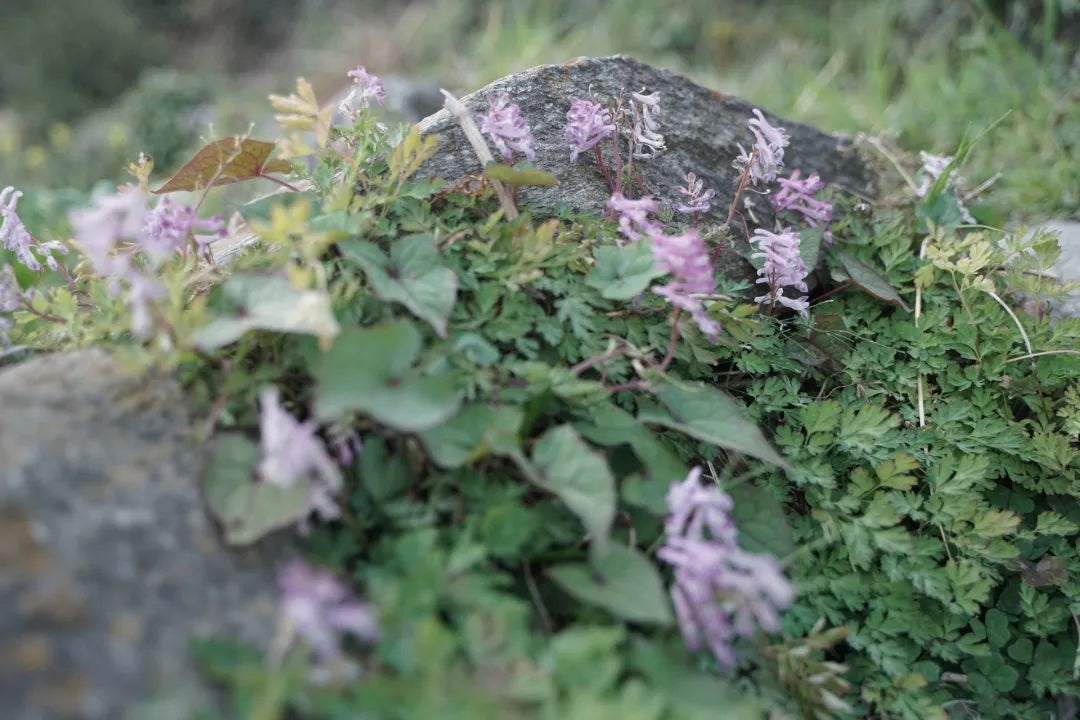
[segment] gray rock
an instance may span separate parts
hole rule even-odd
[[[197,479],[204,455],[189,439],[190,415],[174,380],[151,373],[129,374],[101,349],[42,356],[0,371],[0,621],[0,715],[6,720],[114,719],[135,717],[138,704],[157,700],[157,707],[172,707],[172,714],[153,713],[154,718],[185,717],[213,697],[192,664],[187,647],[191,636],[225,635],[265,646],[274,630],[275,600],[273,561],[284,549],[267,543],[243,552],[225,549],[203,506]]]
[[[1080,282],[1080,222],[1059,220],[1045,223],[1040,227],[1058,233],[1058,238],[1061,249],[1061,257],[1051,270],[1059,280]],[[1080,291],[1073,291],[1064,300],[1052,303],[1051,312],[1060,316],[1080,317]]]
[[[667,149],[640,164],[642,178],[650,193],[663,204],[673,204],[687,172],[692,170],[717,192],[711,211],[702,219],[704,226],[724,223],[737,187],[740,173],[731,165],[740,152],[738,144],[749,149],[755,141],[747,125],[755,106],[743,100],[698,86],[682,76],[655,68],[625,56],[583,58],[560,65],[541,66],[501,79],[460,100],[474,114],[486,113],[488,96],[506,92],[518,104],[536,139],[536,167],[552,172],[561,182],[552,188],[525,188],[519,195],[519,205],[536,216],[551,215],[561,203],[573,210],[602,211],[611,194],[590,152],[571,165],[569,147],[563,134],[571,95],[606,102],[621,92],[660,92],[662,113],[659,120]],[[785,154],[785,172],[800,168],[804,177],[816,170],[827,184],[866,196],[874,196],[874,177],[850,140],[765,113],[769,122],[783,126],[792,137]],[[464,174],[480,174],[482,167],[450,112],[443,110],[420,122],[421,133],[438,133],[440,152],[422,166],[419,173],[453,180]],[[751,279],[756,275],[747,258],[750,249],[737,219],[733,246],[722,253],[719,268],[727,277]],[[773,229],[775,219],[767,199],[752,191],[743,195],[753,203],[752,213],[744,212],[751,234],[756,226]]]

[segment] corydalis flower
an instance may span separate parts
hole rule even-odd
[[[341,489],[341,475],[315,432],[317,427],[314,421],[299,422],[280,405],[278,389],[272,386],[263,390],[260,399],[261,460],[258,466],[258,474],[263,481],[281,487],[290,488],[302,483],[308,483],[310,509],[323,519],[332,519],[338,516],[340,510],[333,496]]]
[[[735,526],[729,515],[734,505],[729,496],[714,487],[700,485],[701,468],[694,468],[683,482],[673,484],[667,496],[670,514],[665,522],[665,544],[658,552],[658,557],[674,568],[675,580],[671,593],[681,633],[689,650],[696,651],[707,645],[720,665],[731,668],[738,660],[730,643],[734,637],[752,637],[758,628],[772,633],[780,629],[780,612],[794,600],[794,590],[783,574],[776,559],[770,555],[747,553],[737,546]]]
[[[125,239],[135,239],[142,230],[148,210],[141,192],[137,187],[130,187],[115,194],[99,197],[91,208],[72,210],[70,216],[74,239],[99,276],[104,278],[121,277],[130,270],[129,257],[114,253],[119,243]]]
[[[711,206],[709,201],[715,196],[715,190],[711,188],[703,192],[703,181],[694,172],[690,171],[685,175],[686,185],[679,187],[679,192],[687,197],[686,202],[674,205],[677,211],[683,213],[704,213],[709,211]]]
[[[755,137],[755,143],[749,153],[739,144],[740,153],[735,162],[737,168],[748,172],[751,183],[771,182],[783,166],[784,148],[788,146],[790,138],[782,128],[772,126],[764,117],[760,109],[753,109],[756,118],[749,119],[748,125]]]
[[[16,278],[12,266],[3,263],[0,267],[0,313],[6,313],[11,312],[21,307],[27,295],[21,289]],[[10,318],[0,316],[0,346],[6,347],[11,343],[5,332],[13,323]]]
[[[487,134],[507,162],[511,162],[514,151],[520,152],[530,161],[535,160],[534,138],[528,125],[521,116],[520,107],[515,103],[510,103],[509,95],[504,93],[496,98],[489,96],[489,109],[486,115],[478,116],[481,131]]]
[[[773,305],[779,303],[799,312],[803,317],[807,317],[808,302],[806,298],[792,298],[784,296],[784,288],[790,286],[804,293],[809,292],[805,280],[808,270],[800,254],[800,240],[797,234],[790,230],[777,234],[758,228],[750,243],[757,243],[758,252],[752,253],[751,258],[764,260],[764,264],[758,271],[759,278],[756,283],[768,285],[769,292],[756,298],[755,303],[768,301]]]
[[[615,129],[609,110],[592,101],[570,97],[571,106],[567,114],[568,123],[565,127],[565,134],[571,145],[571,163],[575,162],[580,153],[592,148],[603,139],[611,134]]]
[[[196,219],[194,207],[181,205],[168,197],[163,197],[153,211],[147,214],[144,226],[138,238],[138,246],[145,252],[154,268],[169,259],[182,249],[191,233],[201,253],[205,253],[208,246],[212,240],[225,234],[225,224],[220,215],[207,219]]]
[[[370,73],[362,66],[358,65],[355,69],[348,71],[347,76],[354,81],[354,86],[347,97],[341,103],[342,107],[353,107],[352,101],[356,100],[361,108],[368,108],[372,99],[381,105],[385,103],[386,95],[384,85],[381,79],[375,75]]]
[[[52,253],[57,252],[65,256],[69,251],[62,243],[55,241],[36,243],[17,212],[17,203],[23,192],[9,186],[0,191],[0,242],[4,248],[13,252],[21,263],[31,270],[39,272],[42,268],[41,262],[34,256],[32,249],[36,250],[44,259],[49,268],[55,271],[58,267],[58,263]]]
[[[627,239],[635,242],[655,232],[660,232],[661,228],[658,222],[649,218],[647,214],[657,212],[658,208],[657,203],[649,196],[638,199],[627,199],[620,193],[614,193],[607,204],[609,210],[619,214],[618,222],[619,230]]]
[[[645,159],[654,155],[665,148],[664,136],[658,132],[659,125],[655,116],[659,113],[660,94],[655,92],[651,94],[632,93],[631,111],[633,116],[633,125],[631,129],[632,153],[634,157]]]
[[[354,597],[347,586],[330,572],[313,568],[303,560],[293,560],[278,573],[280,597],[279,613],[284,623],[311,646],[318,660],[325,662],[341,657],[341,635],[350,633],[368,642],[376,642],[379,637],[377,617],[371,607]]]
[[[779,178],[780,190],[771,197],[771,203],[777,212],[786,211],[798,212],[803,215],[808,225],[812,227],[824,227],[823,238],[827,245],[832,243],[831,231],[827,227],[833,217],[833,206],[830,202],[816,199],[814,195],[824,188],[824,183],[816,172],[804,179],[800,179],[800,171],[795,169],[789,178]]]
[[[668,235],[656,231],[649,236],[654,259],[659,269],[672,274],[672,281],[664,286],[653,288],[654,292],[664,297],[674,305],[689,312],[701,331],[712,341],[716,341],[721,328],[718,322],[708,316],[700,296],[715,292],[715,278],[707,246],[696,230],[692,229],[681,235]]]

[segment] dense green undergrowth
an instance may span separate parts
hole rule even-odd
[[[278,646],[269,658],[222,638],[194,648],[209,675],[230,689],[237,718],[498,718],[1046,717],[1077,692],[1080,379],[1080,321],[1019,312],[1022,301],[1056,291],[1040,274],[1058,253],[1054,239],[963,227],[942,182],[920,203],[851,207],[837,197],[837,222],[808,318],[775,314],[739,298],[749,289],[723,280],[707,311],[725,329],[716,343],[675,313],[646,288],[659,274],[643,243],[617,247],[615,223],[593,215],[507,220],[485,180],[447,184],[413,175],[434,144],[413,133],[389,132],[361,113],[354,127],[326,129],[302,87],[290,106],[292,124],[315,128],[314,137],[292,135],[280,148],[317,154],[305,190],[252,203],[242,213],[261,241],[222,269],[189,255],[155,267],[164,292],[155,298],[144,342],[131,340],[127,302],[70,256],[70,281],[19,274],[38,294],[12,317],[15,343],[46,348],[102,343],[121,348],[132,361],[176,369],[216,438],[204,480],[207,500],[229,541],[242,545],[309,517],[318,479],[283,487],[258,480],[260,396],[272,384],[290,412],[312,422],[329,443],[360,438],[363,449],[343,456],[337,517],[311,523],[307,547],[314,561],[348,578],[377,613],[381,637],[330,666],[313,665],[302,643]],[[708,652],[690,653],[681,642],[668,596],[669,570],[655,555],[664,538],[667,492],[694,467],[732,498],[740,548],[775,555],[798,593],[778,633],[735,640],[737,666],[723,669]],[[234,156],[187,174],[195,186],[215,183]],[[37,235],[65,238],[67,229],[43,211]],[[240,179],[271,172],[265,156]],[[54,211],[75,199],[37,200]]]

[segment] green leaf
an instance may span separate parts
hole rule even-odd
[[[742,453],[790,470],[789,465],[770,444],[756,424],[749,420],[735,401],[718,389],[699,383],[679,383],[667,382],[657,390],[657,395],[667,410],[654,406],[645,406],[639,411],[638,418],[643,423],[660,425],[683,433],[696,439],[730,450]]]
[[[739,546],[750,552],[759,553],[770,553],[782,558],[795,551],[793,537],[782,505],[772,494],[763,489],[744,482],[725,489],[735,504],[730,516],[738,529]]]
[[[521,408],[510,406],[471,405],[465,408],[450,420],[423,433],[421,437],[433,460],[443,468],[457,468],[475,461],[489,454],[510,455],[520,449],[519,433],[523,419]]]
[[[656,565],[638,550],[614,543],[591,565],[581,563],[558,565],[549,569],[548,574],[566,592],[581,601],[599,606],[628,621],[668,625],[673,622],[667,594],[664,589]]]
[[[1009,617],[1001,611],[995,608],[990,608],[984,617],[984,623],[986,627],[987,639],[991,646],[997,648],[1003,647],[1008,641],[1010,637],[1009,624]]]
[[[845,251],[838,251],[837,256],[847,275],[854,284],[864,291],[880,299],[909,311],[909,309],[900,296],[885,277],[869,266]]]
[[[591,423],[575,423],[576,429],[591,442],[605,446],[628,444],[644,466],[651,479],[666,489],[671,483],[685,478],[689,471],[685,463],[644,425],[627,412],[608,402],[595,404],[589,408]]]
[[[559,185],[558,177],[548,172],[531,168],[517,168],[495,162],[487,164],[484,171],[485,176],[511,186],[517,187],[524,186],[536,186],[547,187]]]
[[[669,512],[666,497],[671,485],[652,480],[648,480],[639,474],[634,474],[623,479],[619,489],[621,498],[625,503],[639,507],[658,517],[663,517]]]
[[[359,467],[362,485],[376,503],[382,503],[397,497],[406,490],[412,481],[412,476],[406,458],[398,454],[391,456],[385,439],[380,437],[370,437],[365,439],[363,450],[359,459]]]
[[[864,404],[858,406],[845,408],[840,418],[837,441],[841,446],[869,451],[874,449],[877,443],[885,434],[898,425],[899,418],[884,408],[876,405]]]
[[[600,291],[602,297],[614,300],[629,300],[644,292],[655,278],[662,276],[664,272],[657,269],[649,242],[636,242],[619,247],[601,246],[596,249],[595,258],[595,266],[586,278],[586,284]]]
[[[607,541],[615,511],[616,493],[614,478],[603,456],[589,447],[569,425],[562,425],[547,431],[536,443],[532,457],[542,486],[560,498],[581,520],[597,548],[602,549]]]
[[[458,283],[455,272],[444,265],[431,235],[416,234],[401,238],[391,245],[389,261],[372,243],[357,241],[340,244],[342,254],[362,265],[376,296],[385,301],[401,303],[417,317],[429,323],[440,337],[445,337],[448,320],[456,302]]]
[[[800,411],[801,423],[807,434],[824,433],[832,433],[839,421],[842,409],[839,403],[834,400],[824,400],[812,403],[803,407]]]
[[[199,349],[210,351],[234,342],[249,330],[258,329],[282,332],[314,335],[327,345],[340,333],[340,327],[333,314],[329,297],[326,293],[314,290],[297,290],[287,278],[277,275],[237,274],[226,280],[221,287],[221,292],[228,307],[228,315],[218,316],[192,334],[191,340]]]
[[[351,329],[342,334],[323,360],[318,370],[315,397],[316,414],[323,420],[334,420],[350,410],[365,413],[379,422],[404,432],[419,432],[430,429],[446,421],[456,413],[460,405],[460,396],[451,375],[425,376],[410,368],[420,353],[421,335],[411,323],[402,321],[360,329]]]
[[[1058,513],[1050,511],[1046,511],[1038,514],[1035,531],[1036,535],[1049,535],[1070,536],[1075,534],[1080,528],[1073,522]]]
[[[1034,647],[1033,642],[1030,638],[1023,637],[1019,639],[1008,648],[1007,653],[1010,658],[1015,661],[1024,664],[1030,664],[1032,660]]]
[[[306,516],[310,508],[308,483],[302,482],[289,489],[257,481],[254,474],[259,455],[258,447],[254,442],[239,434],[228,433],[218,436],[203,478],[203,491],[209,509],[222,525],[226,542],[233,545],[248,545],[273,531],[291,524]]]

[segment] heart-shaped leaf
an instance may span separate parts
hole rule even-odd
[[[444,265],[432,237],[428,235],[410,235],[396,241],[391,247],[389,260],[373,243],[361,242],[342,243],[341,248],[345,256],[359,263],[363,268],[376,295],[384,301],[401,303],[416,316],[429,323],[440,337],[446,337],[447,322],[455,304],[458,284],[455,272]]]
[[[590,565],[583,563],[558,565],[549,569],[548,574],[566,593],[584,602],[602,607],[624,620],[668,626],[673,620],[668,598],[655,565],[641,551],[614,543]]]
[[[523,419],[521,408],[511,406],[499,407],[487,405],[472,405],[465,408],[452,419],[423,433],[421,437],[434,461],[444,468],[457,468],[490,454],[511,455],[521,449],[518,435]]]
[[[182,167],[163,186],[151,192],[160,194],[182,191],[194,191],[266,176],[270,173],[289,173],[292,168],[289,162],[280,159],[267,160],[276,147],[274,143],[233,136],[215,141],[205,146],[186,164]]]
[[[362,412],[384,424],[404,432],[422,432],[443,423],[455,414],[460,406],[460,396],[450,375],[424,375],[412,368],[421,348],[421,335],[413,324],[402,321],[368,328],[351,329],[343,333],[324,357],[318,372],[315,399],[316,413],[322,419],[333,420],[350,411]]]
[[[215,318],[192,334],[191,340],[202,350],[212,350],[236,341],[248,330],[258,329],[318,336],[323,346],[329,346],[341,330],[333,313],[328,294],[314,290],[299,290],[285,277],[278,275],[237,274],[226,280],[221,289],[227,308],[226,313]]]
[[[557,496],[579,517],[592,538],[595,547],[602,549],[605,545],[615,513],[616,493],[614,478],[603,455],[590,448],[570,425],[561,425],[546,432],[537,442],[534,448],[532,458],[541,485]]]
[[[254,472],[259,452],[255,443],[240,434],[222,434],[216,442],[203,478],[203,491],[209,509],[222,525],[226,542],[235,545],[247,545],[275,530],[289,525],[306,516],[309,511],[309,488],[307,482],[297,483],[295,487],[285,488],[256,480]]]

